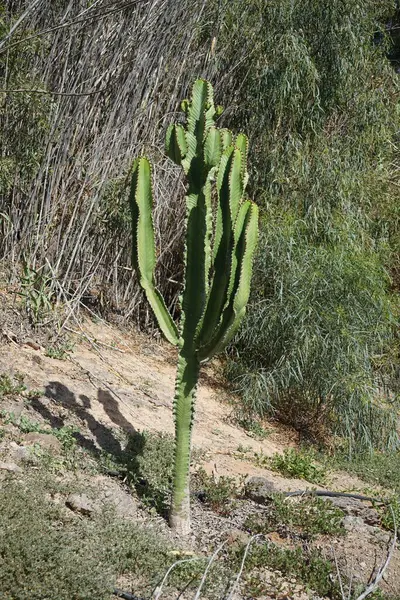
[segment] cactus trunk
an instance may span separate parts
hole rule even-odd
[[[200,364],[224,349],[236,332],[245,313],[250,290],[252,261],[257,241],[258,215],[257,206],[244,198],[248,176],[246,164],[248,148],[247,137],[240,133],[235,139],[230,131],[216,128],[215,120],[221,111],[214,106],[212,85],[203,80],[197,80],[193,87],[191,99],[183,102],[182,108],[187,113],[186,126],[172,125],[167,129],[166,148],[168,156],[183,168],[187,178],[186,213],[185,268],[184,287],[181,299],[181,321],[178,329],[155,283],[156,256],[152,212],[151,166],[147,158],[141,157],[134,162],[130,200],[132,217],[133,263],[138,277],[160,327],[167,340],[179,348],[174,407],[175,429],[175,466],[170,524],[182,536],[190,532],[189,468],[195,396]]]
[[[179,355],[175,389],[174,413],[175,419],[175,457],[172,503],[170,515],[170,525],[180,535],[187,535],[190,530],[190,509],[189,476],[191,445],[191,439],[195,396],[200,364],[196,356],[190,352],[185,352],[183,348]]]

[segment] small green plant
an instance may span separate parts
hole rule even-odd
[[[342,524],[344,514],[341,510],[335,507],[329,502],[317,497],[294,499],[290,499],[280,494],[274,495],[271,503],[268,507],[267,513],[254,515],[248,517],[245,522],[245,527],[251,532],[256,534],[260,533],[265,534],[273,531],[286,530],[289,534],[294,533],[306,534],[309,538],[316,535],[343,535],[345,531]]]
[[[241,444],[239,444],[236,450],[236,453],[243,456],[244,458],[248,453],[252,452],[252,447],[250,446],[245,446]]]
[[[45,318],[52,309],[53,305],[52,302],[54,294],[51,288],[52,277],[45,272],[45,266],[35,269],[26,261],[23,267],[23,272],[20,278],[21,291],[17,293],[23,298],[26,310],[30,320],[35,325]]]
[[[79,433],[79,429],[75,426],[64,426],[58,429],[53,429],[49,432],[50,431],[45,431],[54,435],[61,443],[63,448],[66,452],[70,452],[76,449],[77,442],[75,434]]]
[[[398,497],[393,497],[386,504],[381,511],[381,523],[384,528],[390,531],[394,531],[395,523],[398,530],[400,526],[400,501]]]
[[[249,436],[262,440],[268,437],[270,433],[263,427],[259,421],[254,418],[246,416],[238,415],[235,419],[235,424],[240,427],[244,429]]]
[[[26,391],[26,387],[24,383],[24,375],[17,373],[12,376],[2,373],[4,374],[0,374],[0,400],[4,397],[9,396],[14,397],[19,395]]]
[[[43,430],[42,426],[37,422],[33,421],[24,415],[19,416],[21,417],[16,417],[13,412],[3,410],[0,413],[1,416],[4,420],[5,424],[11,424],[19,428],[22,433],[29,433],[33,432],[38,433],[50,433],[49,429]]]
[[[36,433],[52,435],[60,441],[64,450],[68,452],[74,450],[76,447],[76,441],[75,434],[80,430],[74,426],[64,426],[60,428],[54,428],[44,427],[39,423],[30,419],[24,415],[17,417],[12,412],[6,411],[1,411],[0,414],[6,424],[10,423],[18,428],[23,433]]]
[[[235,478],[224,476],[219,477],[218,482],[201,467],[196,473],[195,482],[195,486],[200,496],[206,505],[219,514],[224,516],[230,513],[234,505],[234,500],[240,496],[240,492]]]
[[[128,481],[133,484],[144,505],[154,509],[162,515],[166,514],[170,501],[172,489],[173,471],[174,443],[173,436],[165,433],[157,433],[145,431],[130,436],[123,458],[126,465]]]
[[[310,451],[303,450],[299,451],[295,449],[291,448],[285,450],[283,455],[276,453],[269,459],[264,457],[262,460],[263,463],[270,466],[270,468],[279,472],[286,477],[303,479],[311,483],[322,484],[326,481],[326,469],[315,461],[314,454]]]
[[[104,506],[103,510],[89,519],[77,519],[65,512],[62,506],[50,500],[56,494],[66,495],[72,492],[81,493],[81,489],[74,484],[64,484],[42,469],[27,474],[22,483],[12,478],[2,482],[0,490],[1,524],[0,533],[0,554],[1,558],[0,581],[1,597],[5,599],[32,600],[43,600],[49,598],[64,600],[93,597],[99,600],[108,600],[118,579],[127,573],[137,581],[136,591],[140,591],[140,596],[148,597],[166,570],[175,560],[171,547],[161,534],[144,529],[129,521],[119,519],[111,506]],[[187,585],[195,572],[183,569],[174,573],[172,581],[178,588]],[[205,570],[203,563],[197,571]]]
[[[223,109],[214,105],[211,83],[199,79],[194,83],[191,98],[181,104],[186,116],[186,127],[176,123],[168,128],[166,138],[166,150],[169,157],[183,168],[187,180],[186,201],[186,236],[184,256],[184,289],[182,294],[179,329],[175,323],[155,283],[156,252],[152,210],[153,199],[150,162],[145,156],[136,160],[133,169],[130,200],[132,218],[133,262],[138,279],[151,306],[159,326],[167,340],[179,349],[174,402],[175,438],[173,493],[170,515],[170,525],[183,536],[190,532],[189,466],[195,397],[201,363],[209,360],[224,349],[236,333],[245,314],[250,291],[253,258],[258,236],[258,206],[246,199],[248,139],[242,134],[235,136],[228,130],[216,128],[215,121]]]
[[[319,552],[314,550],[308,551],[298,548],[292,549],[282,548],[272,543],[265,542],[253,545],[246,560],[244,585],[246,591],[247,581],[246,573],[250,574],[249,584],[254,595],[265,595],[269,592],[268,585],[263,582],[262,577],[254,574],[254,570],[261,570],[266,568],[272,571],[278,571],[283,575],[289,576],[313,591],[322,597],[327,596],[332,599],[337,600],[341,599],[339,585],[337,584],[335,575],[336,571],[335,566],[328,560],[322,558]],[[234,560],[239,561],[243,551],[235,552]]]
[[[24,395],[24,401],[27,405],[28,404],[34,400],[39,398],[43,395],[43,391],[39,389],[32,389],[30,390],[26,390],[25,394]]]
[[[67,360],[68,356],[73,350],[74,344],[70,342],[64,342],[66,343],[57,344],[53,346],[48,346],[45,351],[45,355],[51,358],[59,360]]]
[[[348,452],[345,450],[337,452],[332,456],[324,456],[323,460],[334,468],[343,470],[355,475],[361,479],[372,484],[381,486],[393,492],[400,493],[400,452],[398,449],[394,451],[381,452],[379,451],[367,452],[354,455],[349,458]]]

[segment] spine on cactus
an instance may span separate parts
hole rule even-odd
[[[169,126],[166,136],[166,150],[169,157],[184,170],[187,180],[186,211],[185,270],[181,307],[181,320],[178,329],[173,321],[164,301],[156,287],[154,278],[155,248],[152,210],[151,168],[148,160],[144,157],[137,159],[134,164],[130,199],[132,216],[133,262],[140,283],[152,308],[161,330],[167,339],[179,348],[174,404],[175,434],[175,456],[173,493],[170,524],[182,534],[188,533],[190,525],[189,486],[189,468],[195,396],[200,364],[224,349],[236,332],[244,315],[249,296],[253,256],[256,247],[258,227],[258,207],[244,197],[248,178],[247,165],[248,141],[243,133],[234,138],[229,130],[216,128],[215,120],[222,110],[214,105],[212,85],[205,80],[197,80],[194,84],[190,100],[186,100],[181,104],[186,116],[186,127],[176,124]],[[213,201],[213,184],[217,190]]]

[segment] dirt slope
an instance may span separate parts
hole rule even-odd
[[[110,452],[119,447],[121,430],[128,432],[149,430],[173,432],[172,401],[174,391],[175,353],[168,345],[137,334],[123,333],[117,328],[104,323],[87,321],[83,327],[71,334],[75,342],[74,350],[65,361],[46,356],[46,348],[40,345],[40,340],[14,336],[9,326],[3,336],[4,342],[0,350],[0,373],[22,373],[29,388],[43,391],[30,407],[42,420],[58,428],[72,422],[78,425],[81,432],[81,442],[88,447],[95,446]],[[244,459],[237,451],[239,446],[249,448],[249,455],[258,452],[270,456],[295,443],[294,433],[269,424],[270,435],[264,440],[255,439],[234,424],[232,417],[232,404],[216,374],[215,364],[204,368],[200,380],[193,443],[204,452],[204,465],[206,470],[233,476],[260,475],[268,478],[278,490],[289,491],[310,488],[310,484],[301,480],[287,479]],[[377,542],[378,529],[350,518],[348,536],[336,544],[336,554],[346,570],[356,564],[365,582],[384,554],[389,534],[383,533]],[[400,594],[400,553],[396,551],[384,589],[393,594]],[[362,482],[347,475],[336,474],[329,484],[336,490],[362,490],[365,486]],[[232,525],[228,522],[224,526],[227,532]],[[197,517],[194,509],[194,520],[203,518]],[[217,521],[210,518],[214,527]]]

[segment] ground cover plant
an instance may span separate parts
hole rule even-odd
[[[141,433],[130,436],[122,458],[122,464],[129,483],[133,485],[145,506],[154,509],[160,514],[166,516],[170,505],[172,489],[173,475],[174,443],[173,436],[166,434],[159,434],[146,431]]]
[[[160,537],[134,524],[118,519],[113,513],[111,508],[91,519],[81,519],[50,499],[52,494],[67,491],[44,471],[37,472],[25,476],[23,481],[8,479],[2,482],[0,493],[0,505],[2,517],[2,526],[0,530],[0,554],[2,558],[2,567],[0,571],[0,587],[3,598],[10,600],[14,598],[21,600],[49,600],[55,597],[61,600],[86,599],[93,596],[100,599],[108,600],[118,576],[127,573],[146,578],[150,588],[164,572],[171,561],[170,548],[167,542]]]
[[[258,463],[265,465],[279,472],[286,477],[290,477],[304,479],[312,483],[317,483],[321,484],[325,483],[326,477],[326,468],[317,462],[315,453],[310,450],[298,450],[294,448],[284,449],[283,454],[276,453],[270,458],[260,456],[256,457]]]
[[[196,391],[201,363],[209,360],[224,349],[234,336],[245,314],[250,291],[253,255],[257,244],[258,226],[258,206],[245,197],[248,178],[247,163],[248,141],[245,135],[239,134],[235,137],[230,130],[217,128],[215,122],[222,109],[214,106],[213,89],[209,82],[200,79],[195,81],[190,99],[183,101],[182,108],[186,115],[186,126],[172,125],[167,129],[166,142],[167,154],[174,162],[182,167],[187,180],[186,205],[185,273],[181,304],[181,316],[179,330],[155,284],[156,254],[152,213],[152,191],[151,168],[148,159],[143,157],[136,160],[133,169],[130,200],[132,217],[133,261],[137,276],[165,338],[179,349],[174,402],[175,442],[173,488],[170,521],[171,526],[185,536],[190,530],[189,472],[192,430]],[[216,201],[213,207],[213,193]]]
[[[378,485],[396,494],[400,494],[400,452],[395,452],[387,453],[376,451],[372,453],[367,453],[350,456],[346,448],[343,449],[330,456],[326,455],[321,455],[321,461],[325,461],[328,466],[337,469],[341,469],[357,476],[364,481],[374,485]]]
[[[299,547],[293,549],[280,547],[273,543],[266,542],[254,545],[247,562],[247,568],[248,576],[244,579],[248,594],[254,597],[264,596],[269,593],[270,585],[263,580],[262,569],[266,568],[288,576],[303,584],[307,589],[315,591],[318,595],[323,597],[327,596],[333,600],[339,600],[341,597],[339,584],[332,576],[335,572],[335,567],[332,562],[321,557],[320,553],[315,551],[303,550]],[[237,553],[237,561],[243,550]]]
[[[248,530],[255,534],[266,534],[273,531],[286,531],[288,536],[295,534],[305,534],[310,538],[316,535],[343,535],[345,531],[342,525],[344,514],[342,510],[335,508],[332,504],[317,497],[308,497],[292,500],[280,494],[274,494],[265,514],[259,515],[253,515],[247,518],[245,525]]]

